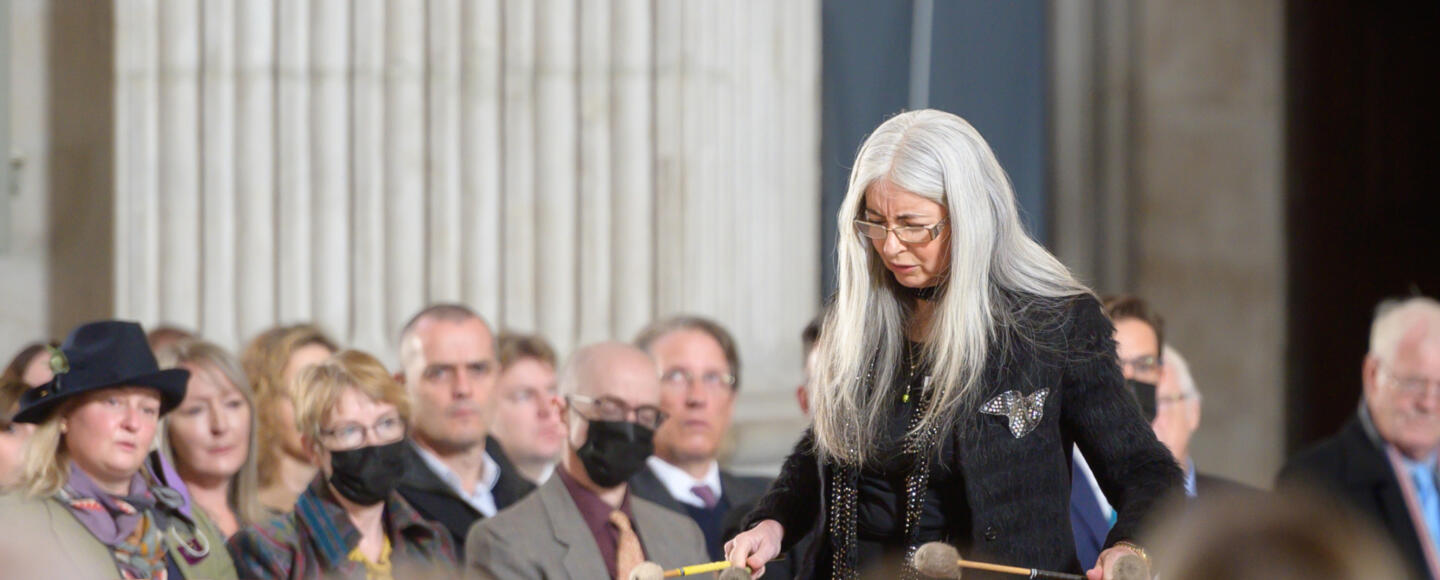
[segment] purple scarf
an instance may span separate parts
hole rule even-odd
[[[72,464],[69,482],[61,492],[61,498],[73,514],[101,543],[112,547],[131,536],[143,517],[144,511],[155,507],[155,501],[143,476],[138,473],[133,476],[130,485],[130,492],[126,497],[118,498],[101,489],[87,473]],[[105,509],[81,509],[84,500],[92,500]]]
[[[128,495],[121,497],[114,496],[100,488],[91,477],[72,463],[69,481],[55,496],[95,538],[110,549],[123,578],[165,580],[167,576],[163,524],[158,524],[154,513],[157,503],[156,495],[140,472],[132,476]]]

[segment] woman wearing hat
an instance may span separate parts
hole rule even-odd
[[[438,524],[423,519],[395,490],[403,474],[403,457],[409,414],[408,393],[374,357],[358,351],[347,350],[301,372],[296,381],[294,408],[303,443],[321,470],[319,475],[297,501],[292,512],[259,525],[247,526],[229,539],[229,548],[240,573],[247,578],[408,578],[418,574],[430,579],[454,573],[456,561],[455,548],[450,534]]]
[[[181,369],[160,370],[138,323],[103,321],[79,326],[52,356],[53,380],[23,393],[15,422],[38,424],[26,450],[18,493],[0,499],[0,519],[11,548],[23,555],[31,570],[53,577],[180,579],[184,578],[234,578],[234,570],[210,555],[225,548],[208,543],[197,531],[196,523],[182,512],[179,493],[156,484],[144,466],[160,418],[183,400],[189,372]]]

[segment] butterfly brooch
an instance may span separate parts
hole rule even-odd
[[[1013,436],[1018,439],[1030,433],[1039,423],[1043,414],[1044,402],[1049,393],[1049,388],[1042,388],[1027,396],[1016,390],[1006,391],[983,404],[981,408],[982,413],[1008,418],[1008,427]]]

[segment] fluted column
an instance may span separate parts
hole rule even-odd
[[[787,397],[799,374],[799,331],[818,307],[819,1],[517,0],[118,0],[116,15],[116,313],[150,324],[175,323],[235,348],[271,324],[310,321],[393,365],[396,333],[408,317],[428,302],[458,301],[470,304],[500,328],[544,334],[563,356],[584,342],[629,338],[657,316],[686,312],[711,316],[735,332],[747,370],[741,406],[792,432],[797,414]],[[771,461],[767,450],[746,461]]]

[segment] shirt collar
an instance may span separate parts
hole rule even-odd
[[[461,478],[433,453],[412,441],[412,445],[416,450],[424,463],[461,498],[486,517],[493,517],[498,511],[494,499],[493,490],[500,477],[500,468],[498,463],[487,451],[482,453],[483,472],[474,492],[462,488]]]
[[[703,485],[709,488],[718,500],[721,496],[722,492],[717,461],[712,460],[709,465],[705,476],[697,480],[684,470],[652,455],[647,460],[647,465],[664,486],[671,496],[681,503],[696,507],[704,507],[704,501],[691,490],[695,485]]]
[[[1196,473],[1193,458],[1187,458],[1184,473],[1184,489],[1187,496],[1192,498],[1197,496],[1196,477]]]

